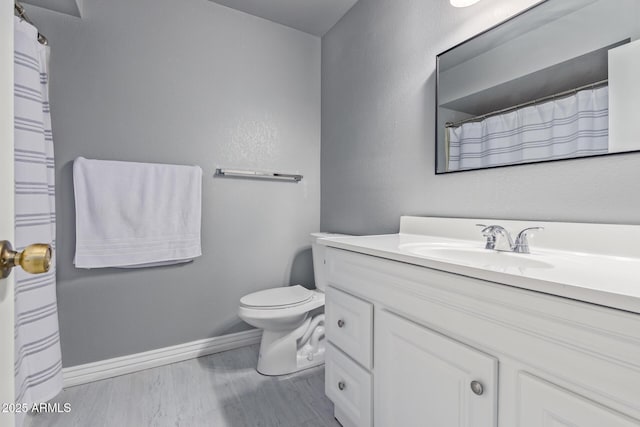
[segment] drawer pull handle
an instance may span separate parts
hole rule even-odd
[[[343,328],[345,324],[345,321],[341,319],[337,321],[337,324],[339,328]]]
[[[339,390],[341,390],[341,391],[345,389],[346,387],[346,386],[345,382],[341,381],[337,384]]]
[[[483,394],[484,390],[483,384],[478,381],[472,381],[470,384],[471,389],[473,392],[475,394],[479,396]]]

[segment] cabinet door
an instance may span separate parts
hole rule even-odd
[[[375,341],[374,424],[378,426],[465,427],[495,427],[497,423],[497,375],[498,363],[496,359],[475,349],[386,311],[382,311],[376,319],[375,329]],[[475,391],[470,386],[474,381]]]
[[[640,421],[631,419],[623,415],[544,380],[522,372],[519,378],[520,400],[519,420],[518,427],[640,427]]]

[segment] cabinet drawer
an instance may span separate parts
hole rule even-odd
[[[325,370],[325,393],[334,403],[336,410],[336,416],[344,426],[367,427],[372,426],[372,409],[371,404],[372,386],[371,375],[364,369],[358,365],[329,342],[326,349]]]
[[[326,333],[328,340],[366,368],[371,370],[372,364],[372,328],[373,306],[369,303],[329,286],[326,293],[325,311],[326,319]]]

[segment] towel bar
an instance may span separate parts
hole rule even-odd
[[[272,172],[267,172],[244,170],[227,169],[217,168],[214,176],[219,177],[232,177],[254,179],[276,180],[298,182],[302,180],[303,176],[298,174],[287,174]]]

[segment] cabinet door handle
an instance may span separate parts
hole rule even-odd
[[[345,324],[345,321],[341,319],[337,321],[337,324],[339,328],[343,328]]]
[[[345,382],[341,381],[339,381],[337,385],[339,390],[341,390],[341,391],[345,389],[346,387],[346,386]]]
[[[484,390],[483,384],[475,380],[470,383],[471,391],[472,389],[473,393],[479,396],[483,394]]]

